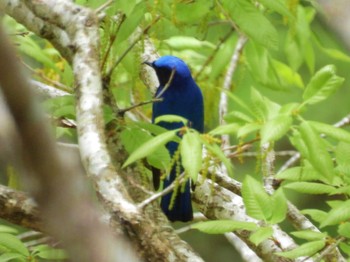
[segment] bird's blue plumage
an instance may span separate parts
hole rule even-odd
[[[195,129],[200,132],[203,132],[204,126],[204,118],[203,99],[201,91],[193,79],[187,65],[179,58],[172,56],[164,56],[151,63],[147,63],[155,69],[160,83],[156,93],[156,97],[160,94],[170,78],[172,70],[175,70],[175,73],[168,88],[161,95],[162,101],[153,104],[152,121],[158,116],[171,114],[181,116],[187,119],[190,127]],[[192,220],[193,216],[190,191],[190,181],[187,181],[184,192],[178,191],[173,208],[169,208],[172,193],[165,195],[161,200],[161,207],[163,211],[171,221],[187,221]],[[183,124],[177,123],[161,122],[157,124],[169,130],[180,128]],[[170,185],[176,177],[175,166],[171,171],[169,176],[164,181],[164,188]],[[176,151],[179,145],[174,142],[168,142],[167,148],[172,156]],[[154,172],[153,177],[155,184],[159,184],[159,172]],[[181,166],[181,172],[183,171]]]

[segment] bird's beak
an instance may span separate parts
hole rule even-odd
[[[141,64],[145,64],[153,68],[153,63],[148,61],[145,61]]]

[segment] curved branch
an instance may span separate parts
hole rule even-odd
[[[42,220],[40,217],[39,212],[37,205],[32,198],[31,198],[25,193],[14,190],[4,186],[0,184],[0,217],[12,223],[28,228],[38,231],[44,231],[44,228]]]

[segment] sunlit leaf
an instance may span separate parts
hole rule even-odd
[[[336,75],[336,70],[334,65],[327,65],[318,71],[311,79],[304,92],[303,97],[304,103],[309,104],[314,104],[319,102],[327,98],[337,90],[341,85],[344,81],[344,79]]]
[[[277,48],[278,44],[278,36],[277,31],[268,19],[256,8],[254,4],[249,1],[243,0],[238,0],[234,1],[226,0],[222,2],[223,6],[228,10],[231,17],[233,21],[237,24],[240,29],[244,32],[251,38],[258,43],[270,48]],[[256,25],[259,25],[259,30],[256,30]]]
[[[322,228],[326,226],[339,224],[339,223],[347,221],[349,218],[350,220],[350,200],[346,200],[348,201],[345,201],[340,205],[332,209],[331,210],[328,214],[327,216],[322,222],[320,226]]]
[[[343,129],[330,125],[319,122],[311,121],[309,121],[310,125],[318,132],[322,134],[324,134],[328,136],[344,142],[350,143],[350,132],[347,131]]]
[[[301,230],[303,231],[299,231],[291,232],[291,234],[298,238],[303,239],[310,241],[317,240],[325,239],[327,236],[327,234],[325,233],[309,230]]]
[[[260,134],[261,136],[261,144],[264,144],[268,142],[276,141],[281,138],[281,137],[287,133],[292,123],[292,117],[288,115],[279,115],[274,118],[270,120],[269,120],[262,126]]]
[[[261,227],[252,234],[251,235],[249,238],[249,240],[253,242],[256,245],[258,245],[263,241],[270,237],[273,233],[273,228],[271,227]]]
[[[301,193],[314,194],[329,194],[331,193],[336,189],[332,186],[331,186],[319,183],[305,182],[292,182],[294,183],[290,183],[284,186],[284,188],[293,189],[293,190]]]
[[[196,223],[192,225],[191,224],[191,228],[200,230],[201,231],[205,233],[212,234],[223,234],[229,232],[231,232],[237,230],[248,230],[252,231],[257,229],[258,227],[255,223],[230,220],[218,220],[214,221],[208,221]]]
[[[200,134],[196,132],[188,132],[183,136],[181,144],[181,161],[183,166],[185,170],[190,176],[193,180],[196,183],[197,179],[198,174],[202,167],[202,145],[200,137],[199,138]]]
[[[314,241],[306,243],[294,249],[289,251],[281,252],[276,253],[277,255],[288,258],[293,259],[304,256],[311,256],[313,255],[320,250],[325,246],[325,240],[317,240],[319,241]]]
[[[173,130],[161,134],[151,139],[144,143],[134,151],[133,152],[126,161],[123,165],[123,168],[140,159],[145,157],[149,155],[162,146],[173,139],[175,137],[178,130]]]
[[[230,134],[237,133],[238,130],[240,126],[237,124],[233,123],[233,124],[220,125],[214,129],[209,132],[209,134],[214,136],[217,135]]]
[[[262,186],[262,184],[257,181],[253,178],[251,176],[247,175],[243,183],[242,190],[242,195],[243,199],[248,215],[259,220],[263,220],[267,221],[271,216],[272,211],[271,209],[270,198]]]
[[[169,123],[176,122],[181,122],[185,125],[187,125],[188,121],[186,118],[176,115],[164,115],[157,117],[154,122],[156,123],[155,124],[162,122],[162,121],[167,122],[171,122]]]
[[[303,122],[300,126],[300,133],[309,153],[307,158],[313,167],[328,181],[332,181],[334,173],[333,166],[333,162],[323,143],[322,142],[320,137],[307,122]]]
[[[29,252],[25,245],[15,236],[11,234],[5,233],[0,233],[0,245],[6,248],[7,249],[11,252],[17,253],[27,257],[29,256]]]

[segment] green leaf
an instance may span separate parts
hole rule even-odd
[[[178,131],[179,130],[173,130],[166,132],[159,135],[151,139],[144,143],[133,152],[122,166],[124,168],[134,162],[149,155],[162,146],[173,139]]]
[[[308,154],[307,158],[311,164],[322,176],[325,179],[329,182],[331,182],[334,174],[333,169],[333,162],[323,143],[322,142],[320,137],[307,122],[303,122],[300,126],[300,132],[303,140],[308,150]]]
[[[350,166],[349,160],[350,158],[350,143],[340,142],[337,146],[335,152],[336,160],[338,165],[349,166]]]
[[[285,188],[292,189],[296,191],[301,193],[314,194],[330,194],[336,189],[332,186],[326,185],[320,183],[304,182],[294,182],[287,184],[283,187]]]
[[[261,144],[264,144],[268,142],[276,141],[279,139],[288,132],[289,129],[292,124],[292,117],[289,115],[279,115],[269,120],[262,126],[260,134],[261,136]]]
[[[199,222],[192,225],[191,224],[191,228],[196,229],[197,229],[202,232],[209,234],[223,234],[229,232],[231,232],[237,230],[246,230],[253,231],[257,229],[258,227],[255,223],[249,222],[245,222],[229,220],[218,220],[214,221],[211,221]]]
[[[281,187],[279,189],[275,191],[273,195],[270,196],[271,202],[271,206],[272,212],[271,216],[268,221],[271,224],[276,224],[281,222],[285,219],[287,212],[288,207],[287,205],[287,201],[283,191]]]
[[[142,144],[148,141],[154,137],[139,128],[131,127],[133,128],[128,128],[122,131],[120,135],[121,140],[127,152],[130,154],[138,148]],[[152,153],[147,156],[147,162],[151,165],[159,169],[166,169],[169,165],[171,158],[167,149],[164,144]],[[161,134],[162,133],[167,132],[167,130],[163,128],[158,129],[156,125],[149,124],[149,128],[157,133]],[[142,123],[138,126],[143,126]],[[181,141],[179,138],[179,142]]]
[[[348,222],[341,224],[338,228],[338,233],[342,236],[346,237],[346,238],[350,239],[350,222]]]
[[[170,46],[172,48],[176,50],[182,50],[187,49],[200,50],[207,49],[211,50],[215,49],[216,46],[210,42],[206,41],[201,41],[194,37],[186,36],[174,36],[165,40],[163,41]]]
[[[243,199],[246,209],[247,214],[255,219],[267,221],[271,216],[272,212],[271,207],[271,203],[269,195],[266,192],[261,184],[253,178],[251,176],[247,175],[243,183],[242,190],[242,195]]]
[[[289,251],[281,252],[276,253],[277,255],[288,258],[293,259],[304,256],[311,256],[313,255],[320,250],[325,246],[325,240],[317,240],[319,241],[314,241],[306,243],[294,249]]]
[[[332,58],[341,61],[346,62],[350,62],[350,56],[349,56],[343,52],[338,49],[328,48],[322,48],[321,50],[327,55]]]
[[[309,164],[308,163],[307,165],[305,161],[305,166],[303,167],[299,167],[301,166],[289,168],[286,170],[282,172],[277,174],[276,177],[278,179],[282,179],[294,181],[308,181],[319,180],[320,178],[317,171]]]
[[[291,19],[293,19],[294,18],[287,6],[285,1],[281,0],[259,0],[259,2],[265,6],[267,8],[277,12],[278,13]]]
[[[318,232],[310,230],[301,230],[303,231],[299,231],[291,232],[291,234],[298,238],[303,239],[310,241],[325,239],[327,236],[327,234],[326,233]]]
[[[227,0],[222,1],[223,6],[228,12],[232,19],[244,33],[250,37],[253,40],[260,44],[265,46],[265,47],[277,49],[278,45],[278,36],[277,31],[268,19],[256,8],[254,4],[249,1],[243,0],[237,0],[235,1]],[[255,30],[257,25],[259,25],[259,30]]]
[[[185,125],[187,125],[188,121],[186,118],[176,115],[164,115],[157,117],[154,122],[156,123],[154,124],[158,124],[158,123],[163,121],[166,122],[171,122],[169,123],[177,122],[181,122]]]
[[[0,245],[4,247],[10,251],[12,253],[17,253],[27,257],[29,256],[29,252],[25,245],[15,236],[11,234],[5,233],[0,233]]]
[[[165,146],[160,146],[159,148],[149,155],[147,157],[147,162],[154,167],[158,168],[159,169],[164,169],[168,168],[170,163],[171,159],[169,152]]]
[[[66,260],[68,259],[68,255],[66,251],[62,249],[55,249],[51,248],[49,249],[40,251],[36,256],[44,259],[55,260]]]
[[[343,52],[338,49],[329,48],[323,47],[320,41],[314,33],[313,35],[313,39],[314,41],[323,53],[324,53],[330,57],[334,59],[336,59],[340,61],[346,62],[350,62],[350,56],[349,56]]]
[[[202,145],[200,137],[200,134],[196,132],[188,132],[183,136],[181,144],[181,158],[182,164],[186,173],[188,173],[195,183],[197,179],[198,174],[202,167]]]
[[[344,129],[338,128],[334,126],[318,122],[312,121],[308,121],[310,124],[317,132],[322,133],[328,136],[336,139],[340,141],[344,141],[345,142],[350,143],[350,133]]]
[[[143,18],[145,13],[146,5],[144,1],[140,1],[137,5],[135,5],[132,11],[125,20],[121,26],[116,39],[116,43],[120,43],[127,39],[135,30],[140,24]]]
[[[21,43],[18,47],[20,51],[27,55],[31,57],[35,60],[43,64],[43,65],[52,69],[57,73],[61,73],[59,69],[53,61],[53,60],[48,53],[48,49],[47,48],[43,49],[38,43],[40,41],[35,41],[33,37],[32,38],[33,35],[25,37],[21,37]]]
[[[271,227],[261,227],[252,234],[251,235],[248,239],[256,245],[258,245],[263,241],[272,236],[273,232],[273,228]]]
[[[272,60],[272,64],[277,74],[281,84],[285,86],[285,88],[292,87],[297,87],[302,89],[304,88],[304,84],[302,79],[300,75],[290,67],[287,65],[281,62],[276,60]]]
[[[4,253],[0,255],[0,262],[5,262],[9,261],[12,262],[10,261],[14,262],[13,261],[17,262],[21,261],[20,262],[24,261],[22,262],[28,261],[26,257],[25,257],[21,254],[16,253],[12,253],[6,252],[8,253]]]
[[[138,128],[129,128],[125,129],[121,132],[120,137],[121,141],[125,148],[128,153],[130,154],[134,151],[142,144],[146,142],[151,139],[152,139],[152,136],[144,131]]]
[[[350,200],[346,200],[348,201],[345,201],[340,205],[332,209],[331,210],[328,214],[327,216],[322,222],[320,226],[322,228],[326,226],[332,225],[336,225],[342,222],[344,222],[350,219]]]
[[[180,1],[176,2],[175,8],[176,12],[176,20],[182,23],[190,24],[194,23],[197,25],[199,20],[200,21],[206,18],[204,17],[208,15],[209,15],[212,4],[210,1],[206,1],[201,0],[197,1]]]
[[[315,209],[305,209],[300,212],[305,215],[309,215],[312,219],[319,223],[320,223],[327,217],[327,213],[323,211]]]
[[[136,126],[137,126],[145,130],[154,135],[158,135],[162,133],[167,132],[168,130],[158,125],[152,123],[144,122],[135,122]]]
[[[258,119],[262,121],[266,121],[268,117],[269,113],[269,111],[267,105],[266,98],[259,93],[259,91],[254,88],[252,88],[250,94],[250,98],[252,102],[252,107],[254,111],[257,118]]]
[[[236,105],[237,105],[243,109],[252,116],[254,115],[254,113],[250,106],[238,96],[234,94],[231,92],[225,91],[225,92],[232,101],[233,99],[233,103]],[[219,89],[217,89],[221,92],[223,90]],[[252,120],[248,121],[246,122],[249,122],[254,121]],[[249,117],[248,115],[247,117]]]
[[[207,141],[201,137],[200,138],[203,144],[204,144],[207,149],[217,157],[218,157],[220,161],[224,164],[227,169],[229,175],[232,176],[233,176],[233,168],[231,162],[225,155],[221,149],[217,144],[208,143],[208,141]]]
[[[261,124],[255,123],[250,123],[246,124],[240,128],[239,129],[237,133],[237,137],[239,138],[244,137],[248,135],[253,132],[256,132],[261,128]]]
[[[336,69],[334,65],[327,65],[318,71],[311,79],[305,90],[303,95],[303,99],[305,104],[314,104],[319,102],[327,98],[337,90],[341,85],[344,81],[344,79],[336,75]]]
[[[5,233],[14,234],[18,234],[18,230],[16,228],[9,226],[4,225],[0,225],[0,233]]]
[[[294,71],[297,71],[303,63],[304,59],[302,48],[298,43],[295,35],[295,31],[290,30],[287,35],[285,42],[284,51],[289,64]]]
[[[240,122],[246,124],[244,123],[248,123],[253,122],[253,118],[252,118],[246,114],[242,112],[238,111],[233,111],[224,116],[224,119],[228,122],[233,122],[235,123]]]
[[[342,251],[347,255],[348,255],[349,258],[350,254],[350,245],[342,242],[339,244],[339,246],[341,250]]]
[[[238,124],[234,123],[232,124],[220,125],[214,129],[209,132],[209,134],[213,136],[217,135],[230,134],[237,133],[238,130],[240,126]]]
[[[266,97],[261,95],[262,94],[255,89],[256,88],[251,88],[251,97],[252,107],[254,111],[256,116],[260,121],[264,122],[277,116],[279,111],[281,108],[281,106],[274,102],[270,100]]]
[[[299,131],[294,129],[293,131],[293,135],[289,137],[289,139],[291,143],[300,153],[304,158],[308,158],[309,156],[309,152],[307,147],[301,136],[300,132]]]
[[[59,260],[65,260],[69,257],[68,256],[64,249],[53,248],[45,244],[41,245],[38,245],[33,247],[32,249],[32,253],[34,257],[39,257],[44,259]]]

